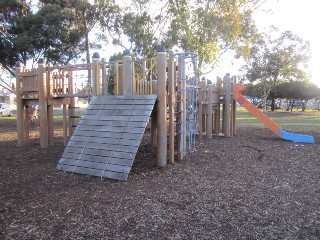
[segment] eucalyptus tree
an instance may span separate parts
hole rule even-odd
[[[92,1],[86,0],[39,0],[41,8],[54,6],[61,8],[60,12],[67,18],[65,19],[69,24],[69,28],[73,29],[81,35],[81,40],[79,43],[79,47],[83,47],[86,53],[86,60],[88,64],[90,61],[90,50],[91,46],[99,48],[99,44],[95,44],[95,42],[90,42],[89,35],[94,28],[98,24],[102,22],[102,18],[108,25],[106,26],[110,29],[112,21],[119,12],[119,7],[115,4],[113,0],[96,0]],[[82,53],[80,49],[79,49],[78,53]],[[103,34],[99,34],[100,38]],[[107,39],[104,36],[103,39]]]
[[[14,67],[17,62],[25,64],[30,60],[34,63],[42,56],[46,61],[55,64],[66,64],[71,61],[80,57],[82,53],[86,51],[88,63],[90,61],[89,42],[88,36],[93,27],[103,19],[108,20],[113,19],[113,14],[117,13],[118,9],[112,0],[95,0],[94,2],[86,0],[42,0],[36,1],[28,0],[0,0],[0,18],[1,22],[0,29],[0,61],[1,67],[9,72],[14,76]],[[0,81],[5,82],[2,78]]]
[[[263,110],[266,111],[266,102],[271,90],[277,85],[284,81],[295,80],[305,80],[308,78],[307,69],[307,64],[310,57],[310,45],[308,41],[304,41],[303,39],[289,31],[287,31],[277,35],[277,31],[271,31],[273,32],[261,34],[259,40],[254,43],[251,49],[249,57],[247,60],[247,64],[243,68],[246,73],[246,78],[251,82],[259,83],[263,88],[263,92],[262,97],[264,102],[264,106]]]
[[[287,101],[287,105],[286,109],[287,111],[292,110],[295,101],[298,102],[302,109],[302,111],[305,111],[306,107],[307,104],[309,100],[315,98],[320,97],[320,91],[319,87],[315,84],[307,80],[304,81],[292,81],[284,82],[278,85],[274,88],[272,90],[269,94],[274,96],[272,97],[279,98],[285,98]]]
[[[134,57],[139,58],[147,58],[152,57],[155,53],[156,46],[160,44],[164,38],[164,34],[163,32],[167,23],[168,8],[169,4],[167,1],[145,0],[137,0],[133,1],[127,1],[126,5],[122,7],[121,14],[113,26],[111,34],[113,38],[113,44],[118,45],[131,52]]]
[[[264,0],[193,0],[189,1],[185,0],[169,0],[170,22],[166,36],[166,44],[170,47],[176,47],[184,51],[197,53],[199,57],[199,65],[200,73],[206,69],[210,71],[213,69],[220,58],[226,51],[234,50],[238,56],[248,57],[250,46],[255,39],[256,33],[256,28],[252,17],[252,13]]]
[[[32,56],[33,52],[32,48],[30,48],[30,37],[24,23],[26,18],[31,14],[31,8],[30,4],[26,1],[14,0],[1,0],[0,4],[0,63],[2,68],[6,70],[11,74],[14,75],[14,65],[18,62],[26,63],[28,59]]]

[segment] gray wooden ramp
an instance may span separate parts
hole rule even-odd
[[[57,170],[75,173],[86,174],[101,177],[122,180],[126,180],[128,176],[150,115],[156,100],[156,95],[139,95],[134,96],[100,96],[92,98],[86,111],[80,120],[57,166]]]

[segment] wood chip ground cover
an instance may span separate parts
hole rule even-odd
[[[156,149],[151,146],[149,133],[146,133],[141,144],[132,170],[127,182],[108,180],[82,175],[56,172],[55,167],[64,149],[61,137],[55,137],[56,145],[48,149],[41,149],[37,138],[33,138],[27,147],[17,147],[16,138],[4,133],[12,130],[12,126],[1,126],[0,151],[0,239],[320,239],[320,187],[319,132],[305,132],[316,137],[316,144],[297,144],[278,139],[266,129],[247,127],[239,127],[237,136],[230,138],[216,138],[198,142],[196,152],[191,154],[188,158],[164,169],[156,168]]]

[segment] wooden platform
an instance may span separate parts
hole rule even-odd
[[[101,96],[92,98],[86,111],[80,120],[57,166],[57,170],[92,175],[100,177],[122,180],[126,180],[129,173],[150,115],[156,100],[156,95],[137,95],[135,96]]]

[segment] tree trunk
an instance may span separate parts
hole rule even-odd
[[[273,97],[271,100],[271,111],[274,111],[275,109],[275,100]]]
[[[268,94],[266,88],[263,88],[263,112],[266,113],[267,111],[267,100]]]

